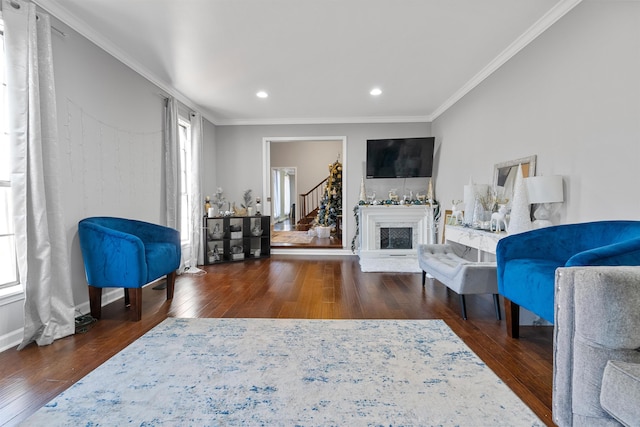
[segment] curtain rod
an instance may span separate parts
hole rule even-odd
[[[66,38],[68,34],[52,25],[50,26],[51,30],[59,35],[64,38]],[[16,0],[11,0],[9,3],[12,7],[16,9],[20,9],[21,7],[20,3]],[[36,16],[37,20],[39,18],[39,14],[37,13],[36,12]],[[29,0],[24,0],[27,1]]]
[[[52,25],[51,26],[51,30],[59,35],[64,38],[68,37],[67,36],[67,33],[57,28]]]
[[[196,110],[186,105],[182,102],[176,98],[176,100],[184,109],[188,110],[188,112],[191,117],[195,117],[197,113],[198,114],[202,114]],[[171,96],[162,92],[156,92],[155,94],[159,97],[164,101],[170,100]]]

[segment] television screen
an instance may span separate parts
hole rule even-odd
[[[432,177],[434,143],[435,137],[421,137],[419,138],[381,139],[373,140],[367,140],[366,178],[395,178]]]

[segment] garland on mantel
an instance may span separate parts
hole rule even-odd
[[[429,202],[429,201],[414,200],[403,204],[396,200],[385,200],[375,204],[370,204],[365,201],[361,200],[358,205],[354,206],[353,211],[356,224],[355,233],[351,242],[351,251],[355,254],[357,239],[359,235],[359,217],[358,213],[361,206],[405,206],[428,205],[434,207],[434,222],[436,226],[440,217],[440,204],[436,201]]]

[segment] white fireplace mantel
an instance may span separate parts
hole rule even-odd
[[[396,256],[417,256],[417,245],[432,242],[435,228],[432,208],[427,205],[375,205],[373,206],[359,206],[359,215],[360,238],[359,253],[360,258],[366,258]],[[388,249],[380,248],[380,227],[412,227],[412,247],[408,249]]]

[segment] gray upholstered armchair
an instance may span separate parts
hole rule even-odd
[[[556,272],[555,286],[554,372],[553,377],[553,419],[560,426],[615,426],[620,424],[640,426],[640,267],[611,266],[558,268]]]

